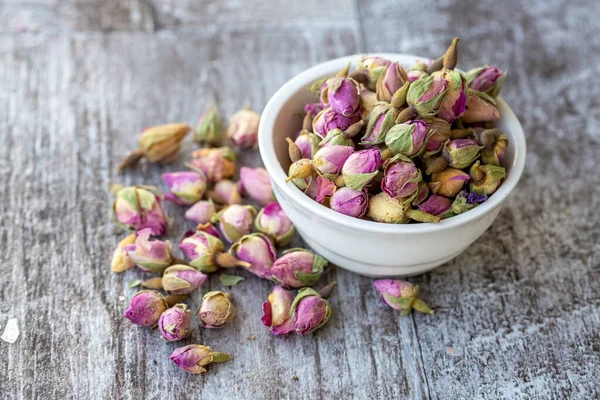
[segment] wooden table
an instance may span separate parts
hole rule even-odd
[[[0,13],[0,329],[10,317],[17,317],[22,334],[15,344],[0,342],[0,397],[12,399],[151,399],[158,398],[355,399],[598,398],[600,394],[600,172],[600,79],[599,2],[549,0],[463,1],[458,4],[428,0],[393,1],[311,0],[298,1],[88,0],[1,0]],[[230,363],[211,366],[206,375],[192,377],[176,369],[167,357],[177,345],[165,343],[156,332],[137,328],[120,317],[135,290],[126,285],[140,273],[111,274],[109,256],[122,234],[109,221],[109,182],[163,185],[159,173],[181,169],[185,155],[173,166],[142,166],[119,177],[114,170],[122,155],[135,146],[137,134],[144,126],[179,120],[193,124],[206,106],[215,101],[228,117],[247,102],[259,110],[281,84],[310,65],[335,57],[370,51],[402,52],[436,57],[456,34],[461,37],[459,66],[467,68],[490,62],[509,70],[503,94],[521,119],[528,139],[528,162],[521,183],[494,225],[468,251],[435,271],[409,280],[421,286],[423,296],[438,309],[434,317],[416,314],[404,318],[380,303],[369,279],[333,268],[323,281],[335,279],[340,285],[332,300],[335,311],[327,327],[309,337],[274,338],[259,322],[260,305],[273,285],[251,277],[232,289],[239,309],[234,323],[222,330],[197,330],[193,340],[235,355]],[[175,240],[188,227],[181,210],[169,203],[166,212],[174,218],[169,237]],[[260,164],[257,155],[243,154],[244,163]],[[216,273],[204,290],[220,287]],[[200,292],[189,303],[199,305]],[[187,155],[196,146],[186,144]]]

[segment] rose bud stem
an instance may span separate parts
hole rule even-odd
[[[247,262],[238,259],[230,254],[226,253],[220,253],[216,255],[215,261],[218,265],[225,268],[239,267],[250,268],[251,264]]]
[[[442,156],[439,156],[432,159],[432,160],[427,163],[426,172],[427,175],[431,175],[437,172],[439,172],[443,170],[448,166],[448,162],[446,158]]]
[[[288,143],[288,152],[291,162],[295,162],[303,158],[302,155],[300,148],[297,146],[295,142],[290,139],[292,138],[287,137],[286,140]]]
[[[488,147],[493,147],[496,142],[498,138],[503,133],[498,129],[487,129],[482,132],[481,133],[479,138],[481,145]]]
[[[450,132],[450,139],[461,139],[466,138],[474,133],[472,128],[467,128],[465,129],[452,129]]]
[[[324,299],[328,299],[332,294],[337,285],[337,281],[333,281],[324,287],[318,292],[320,296],[324,298]]]
[[[168,296],[164,296],[164,299],[169,308],[184,301],[188,296],[189,295],[166,295]]]
[[[439,216],[436,216],[423,211],[417,210],[409,209],[405,212],[405,216],[411,219],[419,222],[428,223],[439,223],[441,219]]]
[[[301,179],[307,178],[313,175],[314,171],[314,167],[312,163],[308,163],[302,165],[298,167],[294,173],[286,178],[286,182],[288,182],[294,179],[300,178]]]
[[[390,102],[390,103],[394,108],[398,109],[405,105],[406,103],[406,99],[409,87],[410,87],[410,81],[406,81],[403,86],[394,93]]]
[[[386,148],[381,149],[381,157],[384,161],[393,157],[394,155],[390,149],[386,147]]]
[[[416,118],[418,116],[418,112],[417,111],[413,106],[410,106],[400,111],[395,121],[396,125],[397,124],[403,123]]]
[[[430,64],[427,68],[426,72],[428,73],[426,74],[431,74],[434,72],[441,70],[443,66],[444,56],[441,56]]]
[[[449,47],[446,53],[443,58],[443,67],[446,69],[452,70],[456,67],[457,61],[457,46],[459,41],[459,37],[455,37]]]
[[[117,172],[120,173],[124,169],[130,166],[136,165],[141,159],[144,155],[144,150],[142,149],[136,149],[136,150],[132,152],[123,159],[119,164],[117,168]]]
[[[360,69],[350,73],[349,78],[353,79],[359,83],[365,85],[365,86],[369,84],[370,80],[369,75],[367,71],[363,69]]]
[[[312,124],[314,117],[311,111],[308,111],[305,116],[303,120],[302,130],[306,130],[307,131],[312,132]]]

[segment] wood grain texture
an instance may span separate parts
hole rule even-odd
[[[517,1],[423,1],[335,2],[189,1],[6,1],[0,2],[0,148],[0,282],[0,329],[10,317],[17,317],[22,334],[16,344],[0,343],[0,397],[13,399],[62,398],[103,399],[206,398],[313,399],[348,398],[519,399],[600,397],[600,232],[598,228],[600,135],[599,84],[594,78],[600,59],[600,43],[596,37],[598,4],[535,0],[526,6]],[[232,362],[211,366],[208,375],[189,376],[174,367],[167,357],[177,345],[164,343],[156,332],[139,329],[120,317],[134,292],[126,283],[141,275],[133,270],[118,276],[109,272],[109,256],[122,234],[109,222],[109,182],[154,184],[164,189],[159,173],[178,170],[195,146],[189,141],[180,159],[171,166],[142,166],[119,177],[114,174],[116,163],[134,145],[140,128],[167,121],[194,122],[205,106],[215,101],[228,117],[247,102],[260,111],[273,92],[291,76],[320,61],[361,51],[399,51],[435,57],[455,34],[461,36],[460,66],[467,68],[489,60],[510,71],[503,95],[520,117],[528,138],[528,164],[520,186],[489,231],[459,258],[430,273],[411,279],[438,310],[437,315],[402,318],[379,302],[370,279],[332,269],[322,281],[337,280],[340,285],[332,300],[335,311],[327,326],[310,337],[275,338],[259,323],[260,305],[273,285],[239,271],[247,280],[231,289],[239,309],[234,323],[219,331],[198,329],[191,340],[234,355]],[[181,209],[168,203],[165,210],[173,219],[168,236],[175,243],[191,224],[183,220]],[[256,153],[241,153],[242,163],[260,165]],[[215,273],[201,293],[221,287]],[[202,296],[196,292],[188,303],[194,308]],[[405,10],[420,9],[407,20]]]

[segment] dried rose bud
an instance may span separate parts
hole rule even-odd
[[[400,280],[383,279],[374,281],[374,285],[377,291],[380,293],[385,304],[397,310],[401,310],[403,311],[401,315],[407,315],[413,309],[424,313],[433,314],[433,310],[422,300],[418,296],[418,287],[414,286],[408,282]]]
[[[147,228],[142,230],[138,231],[136,240],[134,244],[130,244],[125,247],[128,257],[141,269],[146,272],[162,274],[167,267],[171,264],[172,256],[171,257],[172,246],[170,242],[157,240],[150,241],[151,229]]]
[[[193,138],[195,142],[205,145],[217,145],[222,143],[224,130],[223,125],[216,106],[211,105],[200,118],[193,134]]]
[[[343,166],[346,161],[354,151],[353,147],[345,146],[337,146],[333,146],[323,147],[316,153],[313,159],[314,166],[318,173],[327,177],[329,175],[335,175],[339,174]]]
[[[480,151],[484,148],[478,144],[475,140],[469,139],[454,139],[446,143],[443,149],[443,155],[448,162],[448,166],[459,169],[465,168],[471,165],[479,156]]]
[[[314,285],[323,272],[324,268],[328,263],[326,259],[305,249],[297,248],[286,250],[281,257],[276,260],[271,269],[272,278],[287,288],[297,288]]]
[[[371,197],[367,216],[377,222],[397,224],[409,222],[411,219],[416,221],[430,223],[436,223],[440,221],[439,217],[420,210],[414,210],[409,208],[410,199],[402,198],[394,198],[385,193],[385,191]]]
[[[256,230],[265,234],[272,238],[278,246],[287,246],[294,235],[295,229],[289,218],[278,203],[274,201],[272,201],[259,211],[254,222]]]
[[[330,199],[330,208],[333,210],[346,215],[358,218],[362,218],[367,211],[369,203],[369,198],[366,190],[355,190],[349,187],[342,187],[333,194]]]
[[[293,323],[293,327],[297,334],[306,335],[311,333],[325,325],[331,316],[331,304],[317,292],[310,288],[305,287],[299,290],[292,304],[290,312],[291,318]]]
[[[494,121],[498,120],[500,116],[498,109],[489,101],[484,98],[480,94],[470,93],[467,100],[467,109],[462,117],[462,121],[466,123],[472,123]]]
[[[154,326],[158,321],[163,312],[167,310],[168,307],[162,295],[158,291],[152,290],[143,291],[137,292],[132,299],[130,304],[123,316],[128,319],[133,323],[141,326],[148,327]]]
[[[414,156],[421,152],[426,141],[429,129],[429,125],[425,121],[419,120],[413,120],[405,123],[398,124],[392,127],[388,132],[385,138],[385,143],[387,147],[394,155],[401,154],[408,157]]]
[[[242,167],[240,170],[240,190],[242,194],[249,197],[261,205],[264,205],[273,200],[273,195],[270,177],[267,171],[262,167],[254,168]]]
[[[492,140],[489,146],[488,145],[482,150],[481,155],[481,159],[484,164],[487,164],[499,166],[501,161],[504,157],[506,149],[508,146],[508,138],[504,135],[500,133]],[[484,130],[480,137],[482,136],[485,137],[486,132],[490,132],[490,130]]]
[[[398,62],[394,62],[384,68],[378,79],[376,85],[377,99],[380,101],[391,102],[393,96],[409,79],[401,65]]]
[[[409,105],[415,108],[420,116],[424,117],[436,115],[448,91],[448,82],[442,77],[435,78],[429,75],[425,75],[411,84],[407,96],[407,101]]]
[[[318,114],[315,117],[313,121],[313,132],[324,138],[330,130],[337,129],[345,130],[358,121],[360,117],[357,114],[347,117],[337,112],[330,107],[327,107]]]
[[[198,289],[207,279],[207,275],[193,268],[186,265],[177,264],[169,267],[163,272],[162,283],[164,290],[173,295],[186,295]]]
[[[271,269],[276,257],[276,253],[269,237],[261,233],[254,233],[243,236],[235,243],[231,246],[230,253],[239,260],[246,261],[249,265],[246,269],[256,275],[267,280],[271,278]]]
[[[436,79],[442,79],[447,82],[447,92],[442,101],[438,113],[438,117],[451,123],[463,115],[466,110],[467,98],[467,85],[466,80],[462,73],[452,70],[443,69],[432,74]]]
[[[354,148],[354,141],[349,137],[345,133],[345,132],[339,129],[334,129],[329,131],[327,135],[323,140],[319,142],[320,146],[325,147],[334,145],[347,146]]]
[[[134,151],[123,160],[118,167],[118,171],[135,164],[144,156],[150,163],[167,163],[173,161],[176,157],[180,149],[182,140],[189,131],[190,127],[186,124],[182,123],[173,123],[146,128],[141,134],[139,138],[139,149]]]
[[[442,196],[436,195],[431,195],[426,201],[419,205],[418,209],[427,213],[438,216],[442,216],[450,210],[452,205],[452,200]]]
[[[470,89],[476,90],[487,94],[494,98],[498,95],[504,81],[506,74],[499,68],[495,66],[487,66],[473,69],[466,73],[466,78]]]
[[[135,263],[131,260],[127,254],[126,250],[126,246],[134,243],[136,238],[136,234],[132,233],[120,241],[114,251],[111,262],[111,268],[113,272],[119,273],[134,267]]]
[[[311,186],[310,184],[305,193],[319,203],[322,204],[324,203],[326,198],[333,195],[337,189],[337,187],[335,183],[321,176],[317,176],[316,179],[311,180]],[[314,187],[314,193],[311,191]]]
[[[116,194],[116,199],[113,205],[113,218],[117,223],[125,228],[139,230],[146,228],[150,228],[153,236],[163,235],[167,229],[167,219],[165,215],[159,198],[160,192],[155,188],[151,186],[131,186],[120,189]]]
[[[301,159],[291,164],[289,168],[288,177],[286,181],[290,181],[297,187],[301,190],[307,190],[313,179],[315,172],[312,160],[306,159]]]
[[[438,153],[442,150],[443,145],[449,140],[450,136],[450,125],[447,121],[437,118],[430,117],[425,119],[425,120],[429,125],[428,137],[426,141],[424,157],[430,157]]]
[[[412,202],[413,205],[418,205],[425,201],[429,195],[430,190],[428,185],[425,181],[421,181],[418,186],[417,193],[417,194]]]
[[[232,302],[232,296],[230,293],[226,293],[219,291],[213,291],[206,293],[203,297],[203,302],[198,312],[203,328],[220,328],[224,326],[224,324],[232,320],[235,314],[235,308]]]
[[[369,90],[376,91],[376,84],[378,81],[380,76],[383,72],[387,66],[389,66],[392,62],[386,59],[380,57],[370,56],[364,56],[361,61],[361,66],[368,71],[369,75],[369,80],[370,82],[368,86]]]
[[[248,264],[236,259],[225,252],[225,246],[219,238],[203,231],[197,231],[190,236],[184,238],[180,243],[179,248],[190,261],[190,265],[200,271],[209,273],[216,271],[220,267],[248,266]]]
[[[164,339],[170,342],[182,340],[190,336],[192,332],[190,328],[191,317],[191,313],[186,304],[180,303],[166,310],[161,316],[158,322],[158,327],[161,334]]]
[[[326,84],[326,88],[322,93],[322,98],[331,108],[333,110],[344,116],[349,117],[353,115],[358,109],[360,99],[359,94],[359,86],[357,82],[350,78],[342,77],[335,77],[327,80]]]
[[[193,154],[194,159],[186,165],[192,169],[202,171],[210,182],[217,182],[231,177],[235,174],[236,155],[230,147],[221,147],[219,148],[205,148],[197,150]]]
[[[290,312],[294,297],[292,293],[286,290],[281,286],[276,286],[268,296],[268,300],[263,303],[262,308],[263,313],[261,320],[264,325],[270,328],[271,332],[276,335],[286,334],[294,330]]]
[[[362,110],[361,115],[363,119],[367,119],[369,115],[372,111],[377,102],[378,102],[376,93],[365,88],[362,88],[360,91],[361,104]]]
[[[217,352],[211,352],[209,347],[195,344],[190,345],[175,349],[170,358],[176,365],[185,371],[192,374],[201,374],[206,372],[205,366],[214,362],[224,362],[229,360],[232,358],[229,354]]]
[[[384,142],[386,134],[395,123],[395,121],[398,115],[398,110],[387,104],[379,104],[375,106],[370,114],[365,134],[362,138],[360,143],[364,145],[375,145]]]
[[[218,238],[220,238],[220,234],[219,230],[215,227],[213,223],[209,222],[202,224],[198,224],[196,227],[196,231],[200,231],[205,232],[209,234]]]
[[[215,183],[213,190],[209,194],[210,198],[216,202],[222,204],[230,205],[233,204],[241,204],[242,202],[240,191],[240,186],[239,182],[236,182],[226,179],[220,181]]]
[[[209,222],[216,213],[216,209],[212,200],[203,200],[196,203],[185,212],[185,218],[199,224],[203,224]]]
[[[303,130],[296,139],[294,143],[298,148],[301,154],[301,158],[311,159],[318,150],[319,148],[319,144],[322,139],[317,135],[313,133]]]
[[[261,115],[247,108],[246,108],[235,113],[230,120],[227,130],[227,137],[231,142],[234,145],[241,148],[257,147],[258,129]]]
[[[472,165],[469,172],[472,179],[469,184],[469,190],[478,194],[488,196],[494,193],[498,188],[506,176],[505,168],[493,165],[480,165],[480,161],[478,161]]]
[[[207,184],[206,177],[202,171],[193,172],[181,171],[183,172],[163,173],[162,176],[163,180],[169,187],[172,192],[165,194],[164,198],[178,205],[183,206],[189,206],[197,202],[203,197]]]
[[[245,205],[233,204],[220,211],[213,219],[214,222],[219,221],[219,227],[221,232],[226,240],[233,243],[240,239],[241,237],[250,233],[252,228],[252,224],[256,211],[253,206]]]
[[[442,171],[432,174],[431,181],[429,185],[431,192],[435,194],[451,198],[457,195],[463,187],[466,182],[470,180],[470,175],[458,169],[448,167]]]
[[[361,190],[373,180],[382,164],[382,159],[380,149],[365,149],[351,154],[344,163],[341,171],[345,186],[355,190]]]
[[[428,65],[422,62],[418,61],[412,66],[410,67],[406,70],[407,77],[408,77],[410,82],[413,82],[417,80],[422,76],[427,74],[427,71]]]
[[[415,193],[418,187],[418,183],[422,180],[421,170],[415,166],[415,164],[409,161],[404,161],[397,156],[387,161],[384,171],[384,177],[381,183],[381,187],[383,191],[392,197],[399,198],[407,197]]]

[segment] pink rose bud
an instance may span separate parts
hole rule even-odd
[[[440,216],[446,213],[451,209],[452,205],[452,201],[445,197],[437,195],[431,195],[426,201],[419,205],[419,210],[426,212],[433,215]]]
[[[190,236],[185,237],[180,243],[179,248],[190,261],[190,265],[200,271],[209,273],[217,270],[221,267],[248,266],[248,264],[240,261],[225,253],[225,246],[219,238],[203,231],[197,231]]]
[[[458,71],[444,69],[431,74],[437,79],[442,79],[446,81],[448,89],[447,93],[441,103],[438,113],[438,117],[450,123],[461,117],[466,110],[467,98],[467,85],[465,77]]]
[[[467,99],[467,109],[462,117],[462,121],[466,123],[471,123],[495,121],[499,119],[500,115],[498,109],[493,104],[476,94],[470,93]]]
[[[369,75],[369,81],[370,81],[368,86],[369,90],[375,91],[377,82],[380,76],[388,65],[390,65],[392,62],[386,59],[380,57],[370,56],[364,56],[361,61],[361,66],[368,71]]]
[[[113,218],[117,223],[125,228],[139,230],[150,227],[152,235],[163,235],[167,229],[167,220],[162,207],[159,196],[160,192],[155,188],[150,186],[132,186],[120,189],[116,194],[116,199],[113,205]]]
[[[498,94],[504,81],[506,74],[499,68],[495,66],[487,66],[473,69],[467,72],[466,77],[470,89],[476,90],[487,94],[495,98]]]
[[[377,291],[380,293],[385,304],[397,310],[401,310],[403,311],[401,315],[407,315],[413,308],[416,310],[424,313],[433,314],[433,310],[422,300],[418,296],[418,287],[415,287],[407,281],[397,280],[383,279],[374,281],[374,285]]]
[[[195,142],[205,145],[218,145],[222,142],[224,130],[223,125],[216,106],[212,105],[202,114],[194,131],[193,138]]]
[[[273,201],[260,210],[255,220],[255,229],[265,234],[272,238],[278,246],[287,246],[295,233],[294,227],[290,220],[281,207],[277,202]]]
[[[333,194],[330,199],[330,208],[333,210],[346,215],[358,218],[362,218],[366,214],[369,203],[369,199],[366,190],[355,190],[349,187],[342,187]]]
[[[450,134],[450,125],[447,121],[437,118],[427,118],[426,122],[429,124],[429,129],[428,134],[429,136],[426,141],[424,157],[428,157],[438,153],[442,150],[443,145],[449,140]]]
[[[361,144],[370,146],[382,143],[384,142],[387,132],[395,125],[395,121],[399,113],[398,110],[386,104],[378,104],[373,109],[370,115],[365,133],[361,140]]]
[[[249,197],[261,205],[264,205],[273,200],[273,196],[271,182],[268,172],[262,167],[254,168],[242,167],[240,170],[240,190],[242,194]]]
[[[337,112],[330,107],[324,109],[318,114],[315,117],[313,121],[313,132],[324,138],[330,130],[337,129],[344,131],[361,118],[356,114],[349,117],[343,115]]]
[[[237,204],[233,204],[220,211],[213,219],[213,221],[219,221],[219,227],[221,232],[226,240],[233,243],[240,239],[241,237],[250,233],[252,229],[252,224],[256,211],[253,206],[246,206]]]
[[[413,82],[417,80],[428,73],[425,71],[427,71],[428,65],[422,62],[418,61],[417,62],[417,63],[407,69],[406,72],[410,82]]]
[[[243,148],[257,147],[258,129],[261,115],[247,108],[235,113],[231,119],[227,131],[227,136],[233,145]]]
[[[195,172],[191,172],[183,171],[185,172],[163,173],[162,176],[163,180],[169,187],[172,192],[165,194],[164,198],[181,206],[189,206],[197,202],[203,197],[207,184],[206,177],[202,171]]]
[[[170,359],[179,367],[185,371],[192,374],[201,374],[206,372],[205,366],[214,362],[224,362],[230,360],[231,356],[227,353],[215,352],[211,352],[209,347],[195,344],[184,346],[185,347],[178,348],[171,354]]]
[[[185,212],[185,218],[199,224],[204,224],[210,221],[215,214],[216,216],[216,210],[214,204],[212,200],[203,200],[196,203]]]
[[[339,174],[344,164],[348,158],[354,151],[353,147],[334,145],[322,148],[316,153],[313,160],[315,168],[320,175],[335,175]]]
[[[314,285],[321,275],[328,261],[322,257],[308,250],[299,248],[296,248],[285,251],[283,255],[275,261],[271,270],[272,275],[275,280],[287,288],[297,288]]]
[[[264,279],[270,279],[272,266],[276,258],[276,253],[269,237],[261,233],[254,233],[243,236],[238,241],[231,246],[230,253],[239,260],[249,263],[249,266],[245,268],[250,272]]]
[[[209,234],[218,238],[220,238],[220,233],[218,229],[210,222],[209,222],[202,224],[198,224],[196,228],[196,231],[200,231],[205,232]]]
[[[459,169],[465,168],[471,165],[479,156],[480,151],[484,148],[478,144],[475,140],[469,139],[455,139],[446,143],[443,149],[443,155],[448,162],[448,166]]]
[[[471,166],[470,171],[471,180],[469,184],[469,190],[480,195],[488,196],[494,193],[498,188],[506,176],[505,168],[493,165],[480,165],[479,160]]]
[[[157,291],[151,290],[137,292],[133,297],[129,306],[123,316],[135,324],[146,327],[150,327],[158,323],[160,317],[164,311],[168,308],[163,296]]]
[[[415,120],[395,125],[389,130],[385,138],[385,143],[388,148],[394,155],[401,154],[408,157],[414,156],[421,152],[425,143],[429,129],[429,124],[421,120]]]
[[[146,272],[150,272],[158,274],[162,274],[167,267],[171,264],[172,256],[171,257],[172,246],[169,241],[149,240],[152,231],[149,227],[139,231],[134,244],[129,244],[124,248],[129,258],[141,269]]]
[[[380,149],[365,149],[351,154],[345,162],[342,168],[342,175],[346,186],[355,190],[361,190],[372,181],[373,178],[377,175],[378,171],[382,164],[382,159]]]
[[[293,331],[294,329],[290,313],[291,307],[294,297],[292,293],[286,290],[281,286],[276,286],[268,296],[268,300],[264,302],[262,306],[263,313],[261,320],[264,325],[270,328],[271,332],[276,335],[285,334]]]
[[[190,328],[191,314],[186,304],[177,304],[164,312],[161,316],[158,322],[158,327],[161,334],[164,339],[171,342],[181,340],[190,336],[192,332]]]
[[[380,101],[391,102],[393,96],[409,79],[402,67],[398,62],[394,62],[384,69],[377,82],[377,96]]]
[[[232,302],[232,296],[230,293],[226,293],[219,291],[212,291],[204,294],[202,304],[198,312],[203,327],[211,329],[214,328],[220,328],[224,326],[224,324],[232,320],[235,314],[235,308]]]
[[[306,335],[311,333],[325,325],[329,319],[331,314],[331,304],[317,292],[310,288],[305,287],[300,289],[292,304],[290,312],[291,318],[293,323],[293,327],[297,334]]]
[[[220,148],[203,148],[196,151],[193,154],[194,159],[186,165],[190,168],[197,171],[202,171],[210,182],[217,182],[231,177],[235,174],[236,159],[236,155],[230,147],[222,147]]]
[[[442,77],[435,78],[429,75],[425,75],[411,84],[407,94],[407,103],[416,109],[420,116],[424,117],[436,115],[442,102],[448,91],[448,82]]]
[[[316,179],[311,180],[311,185],[307,188],[306,193],[308,196],[314,199],[321,204],[323,204],[326,197],[329,197],[333,195],[337,189],[337,188],[334,182],[321,176],[317,176]]]
[[[344,77],[335,77],[327,80],[327,88],[324,94],[326,103],[328,103],[332,110],[333,110],[344,116],[349,117],[357,111],[360,101],[358,84],[352,79]]]
[[[294,143],[297,146],[301,153],[301,158],[311,159],[318,150],[319,148],[319,144],[322,139],[317,135],[313,133],[303,130],[296,139]]]
[[[384,177],[381,183],[382,190],[390,196],[396,198],[402,198],[407,197],[415,193],[422,178],[420,169],[415,166],[415,164],[409,161],[403,161],[396,156],[388,161],[384,170]]]
[[[169,266],[165,271],[162,278],[162,282],[164,290],[173,295],[186,295],[198,289],[208,278],[205,274],[191,267],[184,265],[178,265]]]
[[[470,180],[470,175],[458,169],[448,167],[441,171],[433,174],[429,186],[432,193],[435,194],[451,198],[456,196],[461,190],[466,182]]]
[[[240,183],[229,180],[222,180],[214,184],[213,190],[212,190],[209,195],[211,199],[218,203],[223,204],[231,205],[232,204],[241,204],[242,201],[240,191]]]

